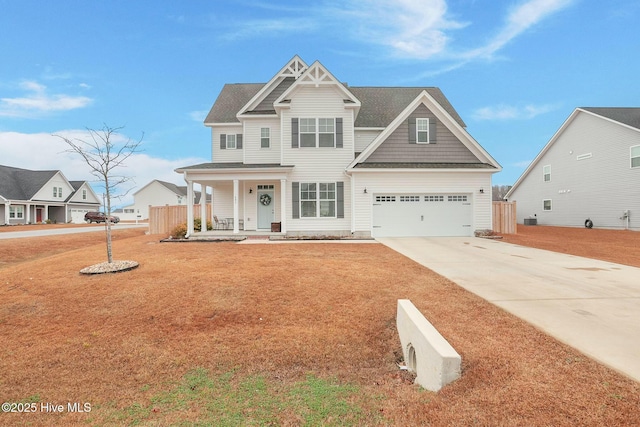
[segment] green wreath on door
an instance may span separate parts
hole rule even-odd
[[[262,194],[260,197],[260,203],[265,206],[268,206],[271,202],[271,196],[268,194]]]

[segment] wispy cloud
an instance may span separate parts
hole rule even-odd
[[[461,55],[463,59],[489,58],[517,37],[546,18],[556,13],[574,3],[574,0],[528,0],[512,8],[508,14],[502,27],[494,37],[486,44],[480,47],[465,52]]]
[[[346,6],[349,17],[354,25],[359,38],[378,44],[390,47],[395,55],[407,58],[420,59],[426,59],[442,53],[446,49],[450,39],[448,31],[462,28],[469,24],[449,19],[447,12],[447,3],[443,0],[397,0],[393,1],[385,0],[351,0]]]
[[[282,19],[260,19],[235,22],[232,30],[223,34],[221,38],[227,41],[234,41],[246,39],[279,36],[284,34],[297,33],[304,31],[310,32],[317,28],[318,22],[310,18],[284,18]]]
[[[91,98],[83,96],[73,96],[65,94],[55,94],[51,95],[47,93],[47,87],[35,81],[23,81],[20,85],[20,89],[28,93],[24,96],[12,98],[0,98],[0,116],[9,117],[33,117],[45,113],[70,110],[86,107],[92,102]]]
[[[483,107],[476,110],[472,113],[472,118],[479,121],[498,120],[523,120],[535,118],[537,116],[556,110],[559,106],[552,104],[536,105],[528,104],[530,105],[518,106],[499,104],[501,105]]]

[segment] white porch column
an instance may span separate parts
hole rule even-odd
[[[281,207],[281,213],[280,217],[281,225],[281,232],[286,234],[286,221],[287,217],[286,206],[286,200],[287,194],[286,187],[287,183],[286,179],[281,179],[280,181],[281,197],[280,195]]]
[[[30,209],[31,211],[31,205],[27,204],[25,204],[25,224],[29,224],[31,221],[31,214]],[[35,216],[35,211],[34,214]]]
[[[5,204],[5,209],[4,213],[5,219],[4,224],[7,224],[8,226],[10,219],[10,209],[11,203],[8,201],[6,201]]]
[[[233,229],[233,233],[235,234],[239,233],[239,217],[238,219],[239,211],[239,180],[234,178],[233,183],[233,216],[234,220]]]
[[[194,200],[193,181],[189,180],[187,183],[187,232],[186,236],[187,238],[193,235],[194,230],[193,226],[194,216]]]
[[[49,215],[48,217],[49,211],[49,205],[44,205],[44,215],[43,222],[45,222],[46,223],[49,219]]]
[[[206,207],[206,189],[207,189],[206,185],[202,184],[201,185],[200,213],[201,223],[201,232],[203,232],[207,230],[206,224],[207,222]]]

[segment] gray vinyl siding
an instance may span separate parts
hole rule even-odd
[[[401,124],[369,157],[365,163],[390,162],[457,163],[481,163],[479,159],[443,124],[435,116],[425,105],[420,105],[410,116],[410,118],[428,118],[436,123],[436,142],[431,144],[417,144],[409,142],[409,127],[408,120]]]
[[[630,147],[640,144],[640,132],[580,111],[530,170],[510,196],[510,200],[517,202],[518,223],[523,223],[524,219],[535,215],[540,225],[568,226],[583,227],[587,218],[592,220],[595,228],[625,228],[626,222],[620,219],[624,210],[631,210],[630,228],[640,230],[640,168],[630,168]],[[543,168],[546,164],[551,166],[551,179],[546,183],[543,179]],[[544,211],[542,202],[546,199],[552,200],[552,211]],[[577,156],[588,155],[592,155],[579,161]]]
[[[254,109],[254,111],[274,111],[273,103],[283,94],[285,90],[291,86],[295,80],[293,77],[287,77],[266,96]]]

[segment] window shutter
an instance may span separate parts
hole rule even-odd
[[[243,147],[243,143],[242,145],[243,139],[243,135],[241,134],[237,134],[236,137],[236,149],[242,149]]]
[[[336,148],[343,148],[343,119],[341,118],[336,118],[335,121],[336,143]]]
[[[337,216],[337,218],[344,218],[344,182],[337,182],[336,185],[337,208],[336,210]]]
[[[299,182],[292,182],[292,218],[296,219],[300,218],[299,205]]]
[[[414,118],[409,118],[408,122],[409,134],[409,143],[412,144],[416,144],[416,119]]]
[[[429,121],[428,125],[429,133],[429,143],[436,143],[436,120],[430,118]]]
[[[224,150],[225,148],[226,150],[226,134],[221,134],[220,137],[220,149]]]
[[[291,125],[292,133],[291,137],[292,143],[291,147],[294,148],[298,148],[299,146],[299,135],[298,118],[292,118],[291,121]]]

